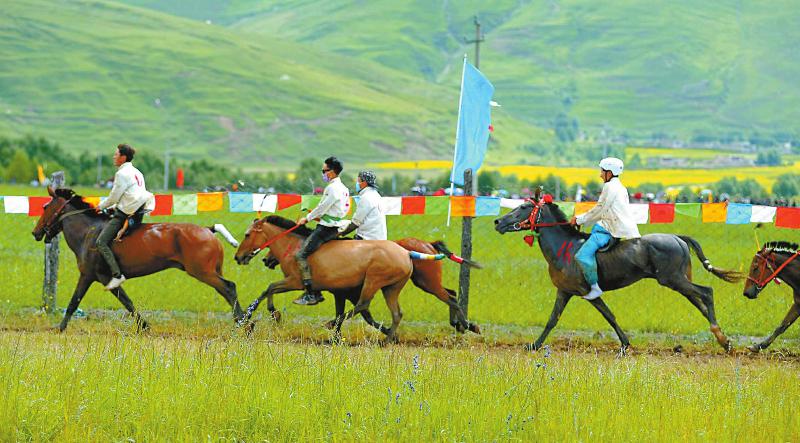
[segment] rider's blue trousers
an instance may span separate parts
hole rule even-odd
[[[611,234],[601,226],[596,223],[592,229],[590,237],[587,239],[575,256],[584,274],[586,280],[589,286],[598,282],[596,254],[597,251],[608,244],[612,238]]]

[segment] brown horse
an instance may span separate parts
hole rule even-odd
[[[468,330],[477,334],[481,333],[480,328],[477,324],[467,321],[465,314],[457,302],[455,290],[444,287],[442,283],[442,263],[438,260],[412,260],[414,267],[411,278],[414,285],[423,291],[433,295],[450,307],[450,323],[457,331],[462,333]],[[481,268],[480,264],[455,256],[442,241],[429,242],[415,238],[405,238],[394,242],[408,250],[430,255],[442,254],[453,261],[466,263],[470,267]],[[346,293],[338,292],[334,293],[337,316],[343,312],[345,303],[348,299],[354,306],[358,300],[358,291],[351,291]],[[369,310],[365,310],[360,312],[367,323],[384,333],[389,330],[374,320]],[[267,267],[273,269],[280,263],[271,250],[264,262]],[[336,324],[335,319],[326,323],[326,327],[333,329]]]
[[[787,330],[800,316],[800,258],[800,249],[799,244],[780,241],[766,243],[762,249],[755,254],[751,263],[750,271],[745,284],[743,295],[750,299],[756,299],[765,286],[773,280],[779,279],[791,287],[793,291],[793,303],[782,322],[769,337],[762,342],[748,347],[753,352],[757,352],[768,347],[776,338]]]
[[[407,251],[395,243],[388,241],[333,241],[325,244],[308,259],[312,269],[312,289],[323,290],[344,295],[354,291],[359,294],[355,308],[347,313],[337,312],[335,327],[338,332],[343,321],[368,309],[370,303],[376,292],[381,289],[392,316],[392,325],[386,332],[388,341],[397,341],[397,328],[402,317],[398,300],[399,294],[413,272],[413,265]],[[247,322],[265,297],[268,301],[268,308],[274,318],[278,318],[273,301],[274,294],[304,289],[294,255],[310,231],[306,226],[298,227],[290,220],[274,215],[253,222],[248,229],[235,257],[237,263],[245,265],[261,250],[268,247],[278,260],[285,275],[284,279],[274,282],[248,307],[242,322]]]
[[[236,285],[222,276],[222,268],[224,256],[221,243],[214,237],[214,232],[228,233],[221,224],[208,228],[190,224],[166,223],[142,224],[118,242],[114,242],[112,248],[126,277],[131,278],[143,276],[171,268],[182,269],[193,277],[217,290],[232,307],[234,320],[238,321],[243,314],[237,298]],[[66,242],[77,258],[80,275],[72,297],[59,327],[63,331],[91,284],[97,281],[104,285],[111,279],[109,268],[95,248],[95,240],[109,216],[97,214],[94,208],[69,189],[48,190],[53,200],[44,206],[44,211],[32,233],[36,241],[50,242],[60,231],[64,232]],[[150,326],[139,314],[122,287],[111,291],[133,316],[139,328],[146,329]]]

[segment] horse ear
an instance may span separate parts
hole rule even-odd
[[[541,186],[537,186],[534,192],[534,196],[535,200],[539,200],[543,191],[543,187]]]
[[[52,197],[55,197],[55,193],[53,189],[49,184],[47,187],[48,194]]]

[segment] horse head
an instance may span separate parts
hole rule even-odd
[[[751,262],[743,291],[743,295],[750,299],[756,299],[761,290],[770,282],[777,277],[778,273],[783,269],[781,263],[794,258],[784,256],[789,254],[796,255],[798,250],[798,244],[781,241],[779,242],[770,242],[764,245],[764,247],[755,254]]]
[[[45,243],[50,243],[53,238],[61,231],[62,226],[60,217],[70,201],[75,195],[73,191],[69,189],[54,189],[48,186],[48,193],[52,198],[44,207],[44,212],[40,217],[32,233],[36,241],[40,241],[44,238]]]
[[[235,255],[235,261],[240,265],[245,265],[249,264],[250,260],[258,254],[263,249],[262,246],[268,239],[268,234],[265,230],[265,220],[261,219],[255,219],[245,232],[245,235],[239,246]]]
[[[541,196],[541,188],[538,188],[532,198],[526,200],[507,214],[495,220],[495,230],[501,234],[508,232],[513,232],[527,230],[531,230],[538,231],[539,227],[537,225],[541,223],[552,223],[557,221],[553,212],[549,206],[553,201],[553,197],[547,194]]]

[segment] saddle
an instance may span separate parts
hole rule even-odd
[[[143,224],[143,216],[145,215],[146,211],[141,207],[133,214],[127,217],[122,227],[118,232],[114,240],[115,241],[121,241],[122,238],[128,235],[133,232],[139,227]]]

